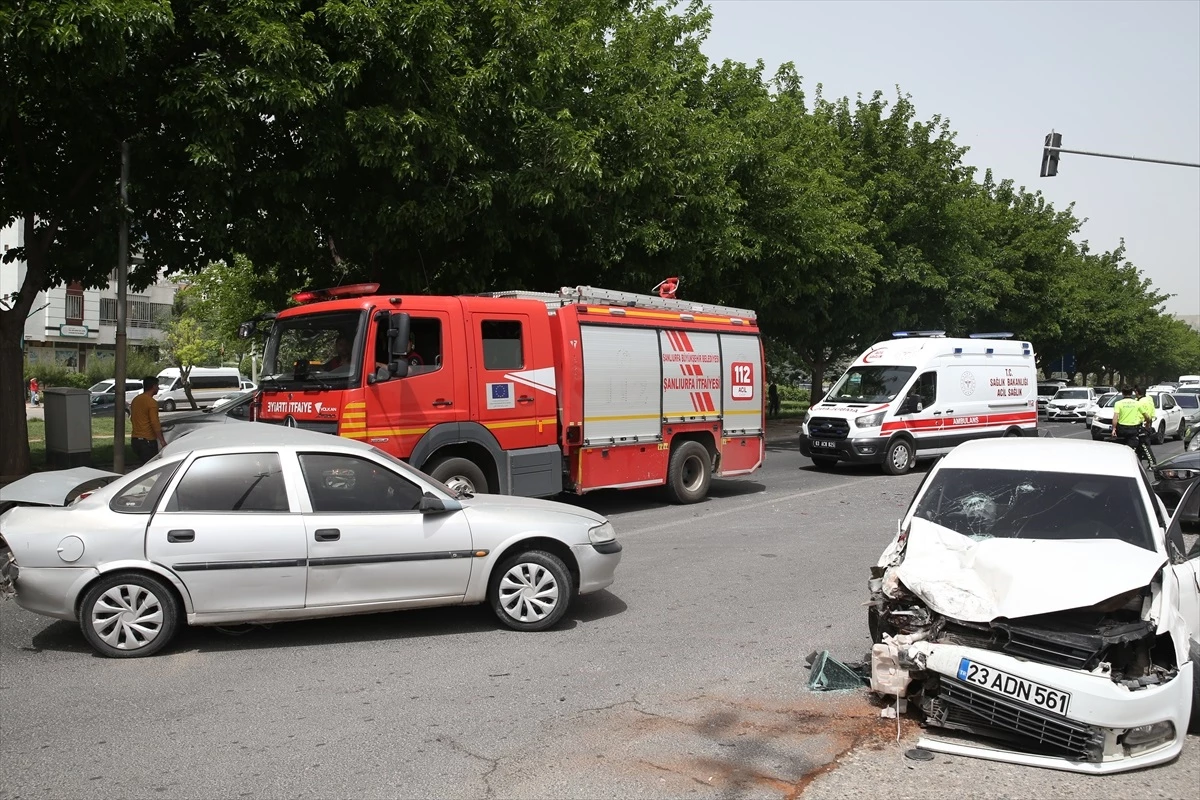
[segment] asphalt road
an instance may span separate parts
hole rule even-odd
[[[282,624],[233,637],[208,629],[185,630],[163,656],[120,662],[92,656],[75,625],[29,615],[9,601],[0,607],[0,798],[71,797],[554,797],[847,797],[1195,797],[1200,780],[1200,740],[1193,736],[1177,763],[1133,775],[1090,778],[938,755],[930,764],[903,760],[919,729],[905,718],[897,745],[895,721],[882,720],[864,692],[808,693],[805,655],[824,648],[844,659],[861,658],[870,646],[863,607],[867,570],[885,546],[922,475],[887,477],[868,467],[815,472],[790,441],[771,448],[767,467],[749,480],[718,482],[708,503],[682,508],[663,505],[654,493],[612,493],[580,501],[611,516],[626,549],[612,589],[580,600],[560,629],[535,635],[502,630],[483,608],[456,608]],[[1087,435],[1081,426],[1053,425],[1055,435]],[[1156,449],[1161,457],[1181,449],[1174,442]]]

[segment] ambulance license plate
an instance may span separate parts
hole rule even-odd
[[[1054,689],[1010,674],[998,669],[962,658],[957,673],[958,679],[973,684],[990,691],[1059,715],[1066,716],[1071,698],[1069,693]]]
[[[811,439],[811,446],[815,449],[837,449],[837,442],[833,440]]]

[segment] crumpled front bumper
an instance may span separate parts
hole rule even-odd
[[[980,727],[995,730],[997,734],[1022,736],[1022,749],[1011,749],[1010,743],[975,746],[924,737],[921,745],[940,752],[1082,773],[1101,774],[1138,769],[1170,761],[1182,751],[1190,715],[1194,665],[1186,661],[1169,682],[1132,690],[1113,681],[1108,675],[1025,661],[992,650],[920,641],[901,649],[899,662],[916,678],[922,673],[937,673],[941,687],[934,695],[935,702],[958,704]],[[964,659],[1070,694],[1069,716],[1057,714],[959,680],[960,666]],[[1169,721],[1174,727],[1174,737],[1160,743],[1132,748],[1123,745],[1123,738],[1130,729]],[[1039,748],[1030,736],[1044,734],[1048,729],[1061,739],[1073,737],[1078,742],[1088,742],[1089,757],[1065,755],[1051,747]],[[898,675],[879,676],[894,682]],[[979,723],[986,717],[990,724]]]

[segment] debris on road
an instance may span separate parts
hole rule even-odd
[[[805,659],[811,671],[807,688],[813,691],[836,691],[862,688],[870,683],[870,666],[864,662],[843,663],[832,657],[827,649],[818,653],[814,651]]]

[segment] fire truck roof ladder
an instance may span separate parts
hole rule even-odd
[[[683,313],[697,313],[721,315],[751,320],[756,319],[756,312],[746,309],[636,293],[602,289],[586,286],[564,287],[557,293],[535,292],[517,290],[491,293],[487,296],[540,300],[552,306],[560,306],[572,303],[582,303],[620,307],[644,308],[675,311]]]

